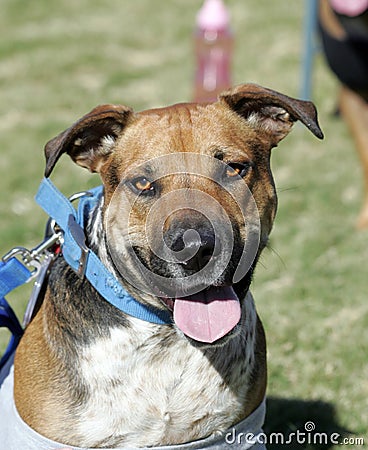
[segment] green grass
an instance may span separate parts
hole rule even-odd
[[[367,287],[368,232],[355,232],[354,224],[362,198],[361,172],[352,141],[344,124],[331,115],[336,103],[336,82],[319,55],[314,72],[314,100],[317,105],[326,138],[322,143],[298,126],[273,154],[273,169],[279,194],[279,209],[269,249],[265,251],[255,277],[253,289],[268,339],[269,379],[269,412],[266,429],[275,431],[303,429],[305,421],[314,420],[320,432],[349,431],[368,440],[368,316]],[[51,138],[99,103],[122,103],[140,109],[191,99],[194,61],[191,36],[195,14],[201,2],[197,0],[173,0],[163,5],[157,1],[141,0],[135,2],[78,0],[24,2],[19,0],[0,0],[2,38],[0,42],[0,210],[0,255],[16,245],[33,246],[42,238],[45,217],[33,200],[44,167],[43,146]],[[234,83],[253,81],[297,97],[300,85],[303,7],[301,2],[250,0],[243,2],[228,0],[236,38],[233,69]],[[75,166],[65,157],[56,169],[52,179],[67,194],[98,184],[98,179]],[[9,296],[18,314],[22,314],[30,289],[29,285]],[[4,347],[7,336],[1,331],[0,344]],[[351,445],[346,448],[364,448]]]

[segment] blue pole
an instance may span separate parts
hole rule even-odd
[[[307,100],[311,99],[312,87],[312,75],[314,54],[316,50],[316,34],[317,16],[318,0],[305,0],[305,14],[303,28],[303,52],[301,82],[301,87],[300,98]]]

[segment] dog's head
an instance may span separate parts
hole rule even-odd
[[[289,132],[294,122],[299,120],[319,138],[324,137],[318,125],[316,110],[312,103],[291,98],[271,90],[252,84],[245,84],[223,93],[217,102],[210,104],[182,104],[135,113],[126,106],[104,105],[96,108],[47,144],[45,150],[47,162],[45,175],[49,176],[60,156],[66,152],[78,164],[100,174],[104,185],[104,228],[108,245],[108,253],[114,267],[139,298],[173,311],[175,323],[188,336],[200,342],[215,342],[232,331],[240,320],[241,302],[249,288],[254,267],[261,252],[267,243],[277,208],[277,198],[270,168],[270,152]]]

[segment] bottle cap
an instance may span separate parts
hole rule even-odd
[[[214,31],[222,30],[228,27],[230,20],[229,14],[222,0],[205,0],[204,4],[197,14],[196,21],[197,27],[203,30],[207,30]]]

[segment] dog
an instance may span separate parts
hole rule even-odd
[[[255,266],[269,238],[277,208],[276,192],[270,168],[270,152],[289,132],[294,122],[299,120],[318,138],[323,138],[314,105],[254,84],[243,84],[222,93],[217,102],[206,104],[185,103],[136,113],[126,106],[114,105],[98,106],[45,146],[47,178],[61,156],[66,152],[76,164],[99,173],[103,184],[103,196],[90,213],[85,227],[86,243],[129,294],[141,304],[170,315],[170,322],[162,325],[141,320],[123,313],[104,299],[83,276],[78,276],[61,255],[57,257],[50,271],[47,288],[42,304],[24,333],[16,352],[14,366],[14,400],[20,418],[35,432],[50,442],[83,448],[140,448],[144,447],[201,448],[249,448],[206,443],[209,438],[220,436],[256,412],[264,402],[266,387],[266,344],[264,331],[249,290]]]

